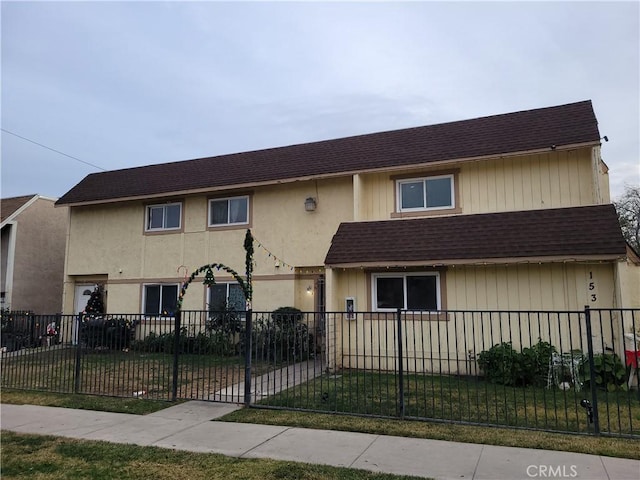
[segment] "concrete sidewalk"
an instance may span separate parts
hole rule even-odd
[[[200,452],[215,453],[244,458],[267,458],[354,468],[439,479],[472,479],[505,480],[557,478],[604,480],[638,480],[640,476],[640,461],[574,453],[473,444],[357,433],[211,421],[236,409],[237,405],[192,401],[144,416],[26,405],[1,404],[1,428],[8,431],[142,445]]]

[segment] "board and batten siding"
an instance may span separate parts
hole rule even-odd
[[[614,289],[615,265],[611,263],[572,263],[449,266],[444,274],[447,316],[436,318],[423,314],[422,320],[411,316],[406,318],[404,330],[408,371],[417,371],[467,374],[477,372],[476,358],[479,353],[502,341],[511,340],[516,349],[532,346],[539,338],[552,344],[559,350],[567,351],[585,344],[584,327],[579,325],[580,317],[575,312],[584,310],[585,304],[592,308],[615,306]],[[397,362],[395,340],[395,314],[389,314],[386,321],[380,321],[380,315],[359,315],[356,320],[348,320],[340,314],[327,317],[329,341],[335,343],[336,353],[331,361],[334,368],[370,368],[393,369]],[[374,310],[369,273],[363,270],[351,269],[336,269],[329,274],[337,297],[333,299],[333,305],[340,308],[346,297],[355,298],[357,310],[363,312]],[[596,347],[619,345],[606,330],[603,338],[600,331],[595,330],[593,340]],[[517,310],[533,312],[519,315],[504,312]],[[538,311],[561,312],[550,316]]]
[[[447,267],[441,274],[444,281],[443,289],[445,293],[443,304],[447,310],[581,310],[586,306],[608,308],[617,304],[614,291],[615,277],[614,263],[561,263],[531,263],[496,265],[459,265]],[[339,269],[334,269],[333,284],[334,300],[331,304],[334,310],[344,311],[344,299],[348,297],[356,298],[356,310],[361,311],[374,311],[370,282],[370,273],[381,273],[389,270]],[[430,265],[423,269],[415,268],[402,271],[431,271]]]
[[[395,178],[414,174],[418,177],[457,171],[456,189],[462,214],[471,214],[578,206],[602,203],[594,191],[594,176],[599,174],[593,170],[591,149],[580,149],[492,159],[462,163],[451,167],[435,166],[420,169],[397,171],[392,174],[386,173],[358,174],[356,194],[360,193],[355,214],[358,221],[389,219],[396,208]]]

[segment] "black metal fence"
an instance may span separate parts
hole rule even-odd
[[[259,407],[502,426],[555,431],[640,437],[640,394],[637,377],[640,345],[640,309],[587,309],[580,311],[304,312],[293,310],[270,312],[183,312],[176,318],[148,318],[138,315],[110,315],[102,317],[4,315],[2,325],[2,387],[169,400],[179,398],[244,403]]]

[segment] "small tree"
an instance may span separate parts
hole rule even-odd
[[[98,316],[104,314],[105,309],[104,305],[103,296],[103,287],[100,285],[96,285],[90,297],[84,310],[84,315],[93,315]]]
[[[616,209],[624,238],[635,251],[640,253],[640,186],[626,185],[624,193],[618,200],[613,202]]]

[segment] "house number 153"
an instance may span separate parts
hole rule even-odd
[[[593,274],[592,270],[591,272],[590,270],[589,275],[588,291],[589,298],[591,302],[596,302],[597,300],[596,286]]]

